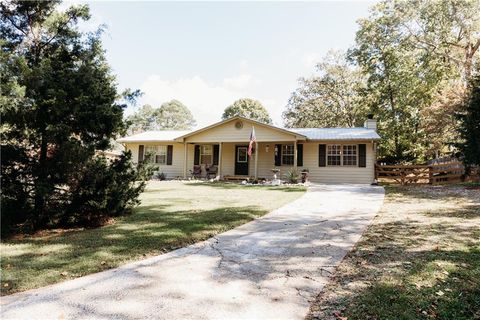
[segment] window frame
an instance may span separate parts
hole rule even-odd
[[[248,147],[237,146],[237,157],[236,162],[239,163],[248,163]],[[245,152],[245,160],[240,161],[239,156],[240,158],[240,150],[244,150]]]
[[[200,145],[199,160],[199,164],[202,165],[212,165],[213,163],[213,145],[205,144],[204,145]],[[210,162],[208,163],[204,163],[203,160],[203,156],[210,156]],[[209,153],[205,153],[205,151],[208,147],[210,150],[210,152]]]
[[[284,165],[289,166],[293,166],[295,162],[295,148],[294,144],[282,144],[281,151],[281,165],[284,166]],[[285,156],[290,157],[291,157],[291,163],[285,163],[284,158]],[[291,153],[285,153],[285,151],[289,149],[288,147],[291,147]]]
[[[337,167],[342,166],[342,145],[340,144],[327,144],[326,149],[326,166],[328,166]],[[334,157],[337,158],[338,156],[338,164],[331,164],[330,161],[330,157]],[[332,152],[333,147],[338,147],[338,149],[336,153],[332,153],[331,150]]]
[[[167,153],[168,153],[167,149],[168,149],[167,145],[146,145],[145,148],[145,159],[147,163],[162,165],[166,165],[167,163]],[[163,157],[163,161],[159,161],[159,157]],[[152,153],[149,156],[148,153]]]
[[[347,166],[354,167],[358,166],[358,145],[354,144],[343,144],[342,147],[341,151],[342,161],[342,166]],[[352,163],[348,164],[345,164],[345,157],[354,157],[355,161],[352,165]],[[349,154],[345,154],[345,147],[352,147],[352,151],[354,151],[354,153]]]

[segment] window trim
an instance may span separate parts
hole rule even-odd
[[[167,163],[168,146],[166,145],[146,145],[145,148],[145,155],[148,155],[149,152],[153,152],[151,161],[148,160],[149,157],[145,157],[148,163],[149,163],[157,165],[166,165]],[[160,162],[157,162],[157,156],[163,156],[164,161]]]
[[[340,144],[337,143],[333,144],[326,144],[326,151],[325,155],[326,159],[326,166],[329,167],[357,167],[359,162],[359,149],[358,144]],[[351,146],[355,148],[355,164],[344,164],[344,147],[346,146]],[[335,155],[331,154],[331,156],[339,156],[340,158],[340,164],[336,165],[329,164],[328,158],[329,156],[329,147],[331,147],[332,146],[339,146],[340,152],[338,155],[336,153]]]
[[[293,144],[282,144],[281,151],[281,165],[284,166],[294,166],[295,160],[295,145]],[[284,156],[291,156],[292,158],[292,163],[284,163]],[[287,147],[290,146],[292,147],[292,153],[285,154],[284,151],[286,147]]]
[[[212,165],[213,163],[213,145],[209,144],[202,144],[204,145],[200,145],[199,160],[199,164],[202,165]],[[208,163],[203,163],[202,161],[202,157],[205,156],[210,156],[210,162]],[[206,147],[210,147],[210,153],[204,153],[204,148]]]
[[[325,153],[326,159],[326,166],[336,167],[340,167],[343,165],[342,160],[342,144],[327,144],[326,147],[326,155]],[[329,164],[329,156],[332,156],[339,157],[339,163],[337,164]],[[329,151],[329,149],[333,146],[339,146],[339,151],[341,151],[337,154],[331,154]]]
[[[237,157],[236,162],[239,163],[248,163],[248,147],[246,147],[238,146],[237,149]],[[240,153],[240,149],[244,149],[245,151],[245,159],[244,161],[240,161],[239,159]]]
[[[341,150],[341,154],[342,160],[341,158],[342,166],[351,167],[357,167],[358,165],[358,157],[359,159],[358,150],[358,145],[356,144],[343,144]],[[344,157],[346,156],[355,156],[355,163],[353,164],[344,164]],[[344,154],[344,147],[348,147],[349,146],[354,147],[355,154]]]

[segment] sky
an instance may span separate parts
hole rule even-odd
[[[291,94],[298,86],[298,78],[312,76],[315,71],[315,66],[329,50],[345,50],[354,44],[357,20],[368,16],[368,8],[374,3],[361,1],[321,2],[123,2],[103,1],[99,2],[86,2],[90,6],[92,19],[81,27],[87,30],[106,23],[107,29],[103,37],[107,59],[117,77],[119,88],[139,89],[144,93],[136,106],[130,106],[125,112],[129,115],[145,103],[157,107],[173,98],[179,100],[190,109],[200,127],[220,120],[224,109],[237,99],[246,97],[259,100],[267,109],[276,125],[283,125],[282,115]]]

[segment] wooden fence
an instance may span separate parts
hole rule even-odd
[[[460,182],[464,173],[464,166],[462,162],[456,161],[442,163],[429,165],[375,165],[375,178],[380,182],[398,183],[403,185],[410,184],[434,184]]]

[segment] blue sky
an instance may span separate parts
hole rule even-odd
[[[92,18],[85,28],[91,28],[102,23],[107,24],[108,28],[103,38],[108,60],[117,76],[120,88],[141,89],[144,93],[139,104],[148,103],[155,106],[174,98],[180,100],[190,108],[199,125],[204,125],[220,120],[223,109],[238,98],[247,97],[258,99],[265,105],[277,125],[282,125],[281,114],[284,110],[291,92],[298,86],[298,77],[313,75],[315,63],[331,49],[344,50],[353,44],[359,18],[366,17],[372,2],[177,2],[105,2],[89,2]],[[132,113],[132,107],[126,113]]]

